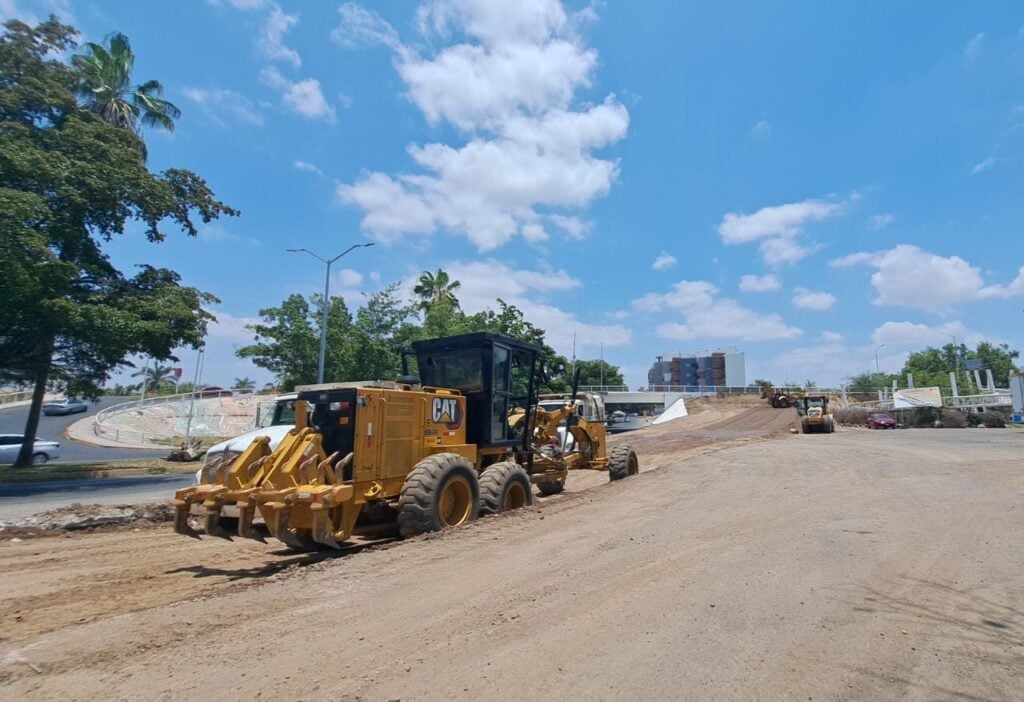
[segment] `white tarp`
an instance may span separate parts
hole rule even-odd
[[[905,409],[925,407],[942,407],[941,389],[938,387],[925,387],[923,388],[915,388],[896,390],[893,396],[893,405],[895,409]]]
[[[652,424],[661,424],[669,421],[687,416],[688,413],[686,408],[684,399],[681,397],[670,406],[655,419],[653,420]]]

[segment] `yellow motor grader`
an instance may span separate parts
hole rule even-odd
[[[806,395],[797,402],[798,413],[801,418],[801,431],[805,434],[814,432],[831,433],[835,432],[835,421],[830,409],[828,395]]]
[[[613,481],[639,472],[636,452],[624,445],[608,453],[604,426],[579,416],[574,401],[554,412],[537,408],[535,388],[540,347],[485,332],[412,343],[419,376],[404,374],[396,382],[309,390],[297,393],[296,425],[273,451],[267,437],[256,438],[240,455],[205,472],[200,484],[176,492],[174,528],[179,534],[200,537],[189,519],[199,517],[207,535],[229,538],[234,535],[263,540],[262,531],[253,525],[258,514],[271,535],[294,549],[309,550],[320,544],[337,548],[356,534],[371,534],[396,522],[400,535],[407,537],[469,522],[481,514],[499,513],[532,504],[534,483],[543,495],[560,492],[571,469],[605,470]],[[573,436],[571,450],[564,450],[566,432]],[[227,507],[236,517],[221,516]]]

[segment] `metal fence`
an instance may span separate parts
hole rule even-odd
[[[124,444],[145,445],[160,444],[169,445],[182,437],[181,432],[137,431],[121,428],[110,421],[119,414],[165,404],[214,399],[221,397],[257,397],[250,388],[210,392],[204,395],[201,391],[153,397],[119,403],[99,411],[93,418],[93,432],[96,436]]]

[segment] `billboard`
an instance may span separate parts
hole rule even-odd
[[[895,391],[893,397],[893,405],[894,409],[905,409],[925,407],[942,407],[941,389],[938,387],[926,387],[922,388],[913,388],[898,390]]]

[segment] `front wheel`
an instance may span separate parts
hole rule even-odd
[[[443,453],[429,456],[420,461],[407,476],[399,501],[398,525],[402,536],[409,537],[450,527],[460,526],[475,519],[480,510],[480,491],[476,472],[470,462],[462,455],[451,453]]]
[[[34,453],[32,456],[32,465],[40,465],[48,463],[49,458],[48,454],[39,452],[41,453]]]

